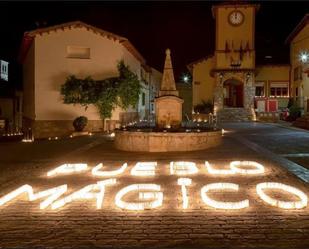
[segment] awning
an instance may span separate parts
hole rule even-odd
[[[255,84],[256,88],[257,86],[262,87],[266,86],[265,85],[265,82],[255,82],[254,86]]]
[[[288,86],[288,82],[271,82],[270,85],[271,88],[287,88]]]

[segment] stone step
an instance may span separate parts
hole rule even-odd
[[[219,123],[220,122],[241,122],[248,121],[252,120],[252,114],[247,109],[241,108],[224,108],[217,113]]]

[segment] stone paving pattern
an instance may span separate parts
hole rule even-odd
[[[21,198],[0,208],[0,248],[146,248],[296,248],[309,249],[309,207],[299,210],[282,210],[268,205],[259,199],[255,191],[256,183],[266,181],[277,181],[297,187],[309,195],[308,185],[281,166],[246,146],[227,134],[223,146],[203,151],[184,153],[137,153],[116,151],[112,146],[112,142],[103,137],[88,137],[54,141],[42,141],[31,144],[13,143],[0,145],[0,197],[26,183],[32,185],[35,190],[41,190],[67,183],[72,192],[88,184],[94,183],[102,178],[90,176],[90,172],[46,179],[45,175],[47,171],[63,163],[86,162],[92,167],[101,162],[113,169],[125,161],[130,164],[124,175],[117,177],[118,185],[107,187],[103,208],[99,211],[95,207],[95,200],[75,201],[56,211],[39,209],[39,202],[29,202]],[[122,187],[139,182],[143,182],[161,184],[164,194],[163,206],[155,210],[146,210],[141,212],[123,211],[114,205],[114,194]],[[240,185],[239,193],[216,195],[216,199],[233,200],[249,199],[250,207],[243,210],[228,211],[216,210],[203,203],[200,196],[200,188],[205,184],[220,181],[232,182]],[[231,160],[254,160],[263,164],[267,170],[263,176],[210,176],[202,166],[203,160],[208,160],[218,167],[226,167]],[[197,176],[192,176],[193,184],[188,188],[190,208],[184,212],[181,208],[181,193],[176,181],[178,177],[169,175],[167,164],[173,160],[197,161],[200,172]],[[283,134],[292,132],[287,129],[259,124],[255,127],[237,124],[226,127],[230,130],[234,129],[245,138],[254,137],[256,132],[262,134],[279,132]],[[128,172],[137,161],[154,161],[158,161],[158,171],[162,175],[148,178],[131,177]],[[270,134],[264,143],[267,148],[274,143]],[[287,141],[294,150],[297,150],[297,138],[293,147],[292,140]],[[308,144],[309,140],[304,140],[305,132],[299,138]],[[299,150],[308,153],[302,143]],[[280,149],[280,153],[292,153],[289,149],[285,151]]]

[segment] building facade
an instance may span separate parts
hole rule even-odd
[[[193,106],[200,104],[202,101],[213,102],[214,106],[214,112],[220,120],[237,121],[256,120],[255,111],[257,107],[256,100],[260,98],[277,98],[280,107],[287,105],[289,94],[290,65],[266,65],[256,66],[255,33],[255,16],[260,6],[254,4],[236,3],[232,4],[223,4],[213,6],[212,10],[216,25],[215,48],[213,55],[203,58],[188,65],[193,77],[192,86]]]
[[[145,72],[149,73],[146,64],[145,60],[128,39],[97,28],[82,22],[77,21],[32,31],[24,34],[21,53],[21,59],[23,63],[24,107],[23,111],[24,123],[25,128],[31,127],[36,138],[55,136],[61,136],[69,134],[73,130],[72,122],[75,118],[82,115],[87,117],[89,121],[87,127],[88,131],[102,131],[103,127],[107,129],[112,129],[123,122],[127,122],[138,119],[139,114],[144,118],[148,116],[149,110],[149,83],[143,79]],[[69,75],[74,75],[79,78],[83,78],[90,76],[96,80],[104,79],[110,77],[118,76],[117,63],[122,60],[134,72],[138,75],[142,86],[142,92],[138,105],[127,110],[117,108],[113,111],[111,119],[106,121],[104,125],[95,106],[90,106],[86,109],[79,105],[74,105],[64,104],[59,89]]]
[[[300,107],[306,112],[309,112],[309,14],[304,16],[304,17],[289,36],[286,42],[290,44],[290,53],[291,75],[291,92],[295,103]]]
[[[0,60],[0,136],[4,134],[8,134],[10,135],[15,134],[20,132],[22,127],[22,102],[23,94],[21,90],[16,88],[14,80],[9,76],[9,62],[4,60]]]

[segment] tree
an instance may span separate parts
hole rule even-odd
[[[126,110],[131,106],[135,106],[138,102],[141,90],[141,86],[137,75],[130,70],[129,66],[125,65],[123,61],[120,61],[117,66],[119,74],[119,76],[96,81],[89,76],[83,79],[79,79],[73,75],[68,76],[65,83],[61,87],[61,93],[63,97],[63,102],[66,104],[79,104],[86,107],[91,104],[95,105],[98,109],[100,115],[103,120],[111,117],[113,109],[118,106]]]

